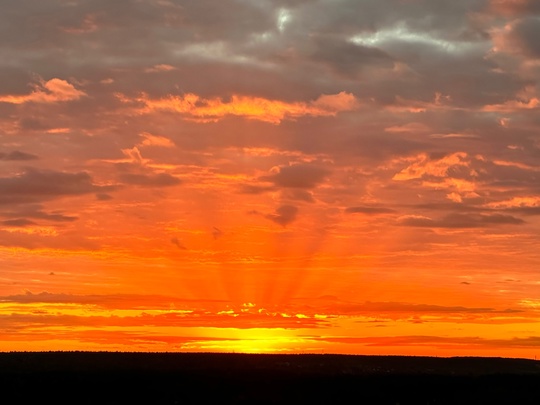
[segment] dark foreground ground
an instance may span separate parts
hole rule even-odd
[[[540,404],[540,362],[532,360],[492,358],[440,358],[384,356],[204,354],[151,354],[129,353],[48,352],[44,353],[0,353],[0,403],[5,404],[260,404],[384,404],[392,405],[487,404]]]

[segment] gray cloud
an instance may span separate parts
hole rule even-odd
[[[5,220],[1,222],[3,225],[11,227],[24,227],[29,226],[37,224],[36,223],[27,219],[22,218],[19,218],[15,219]]]
[[[540,14],[540,3],[536,0],[522,0],[518,1],[512,0],[491,0],[491,4],[493,8],[497,11],[512,15],[527,14]]]
[[[284,227],[291,223],[297,218],[298,210],[297,206],[287,205],[283,205],[278,207],[273,214],[268,214],[264,217]]]
[[[240,193],[245,194],[251,194],[255,195],[264,193],[266,192],[275,190],[275,187],[261,186],[257,185],[245,184],[240,186]]]
[[[432,219],[427,217],[417,216],[409,216],[402,218],[398,221],[399,225],[417,227],[444,228],[475,228],[500,225],[520,225],[526,223],[522,219],[507,215],[499,214],[482,215],[466,214],[449,214],[439,219]]]
[[[378,69],[384,68],[391,69],[394,65],[393,59],[385,52],[377,48],[360,45],[355,44],[351,42],[329,38],[321,38],[315,40],[316,49],[311,56],[315,61],[320,61],[327,65],[330,69],[339,74],[351,77],[358,77],[361,72],[367,67],[372,67]]]
[[[212,231],[212,235],[215,240],[216,240],[222,237],[224,233],[223,232],[223,231],[216,227],[213,227]]]
[[[11,177],[4,177],[0,178],[0,204],[29,203],[49,200],[64,196],[73,196],[94,193],[100,190],[109,189],[109,187],[104,187],[93,184],[91,176],[87,172],[70,173],[29,168],[21,174]]]
[[[145,187],[162,187],[173,186],[181,184],[181,180],[176,177],[171,175],[167,173],[147,174],[130,173],[120,174],[120,179],[123,183],[133,185]]]
[[[540,37],[540,16],[529,16],[518,21],[512,26],[511,30],[508,34],[511,44],[517,47],[526,55],[536,59],[540,59],[540,44],[538,40]]]
[[[75,221],[79,218],[76,216],[66,215],[63,213],[58,211],[52,212],[44,212],[41,205],[34,205],[24,204],[16,210],[12,211],[0,212],[0,216],[11,218],[3,223],[9,223],[7,222],[17,223],[13,221],[19,221],[23,224],[31,225],[36,224],[28,219],[38,219],[50,222],[62,223]]]
[[[346,214],[347,213],[353,214],[355,213],[370,214],[376,215],[377,214],[384,214],[393,213],[396,211],[395,210],[388,208],[384,207],[368,206],[356,206],[352,207],[349,207],[345,209]]]
[[[112,199],[113,197],[111,195],[104,193],[97,193],[96,195],[96,199],[100,201],[107,201]]]
[[[6,153],[0,152],[0,160],[9,161],[23,161],[34,160],[38,159],[38,156],[31,154],[19,151],[11,151],[13,152]]]
[[[302,189],[284,189],[281,193],[281,197],[286,200],[291,200],[302,201],[306,202],[311,203],[315,202],[313,195],[310,191]]]
[[[261,177],[260,180],[272,182],[278,187],[293,188],[305,188],[309,189],[315,187],[322,182],[329,173],[328,169],[317,165],[309,164],[297,164],[289,166],[282,166],[277,169],[277,173],[270,175]]]
[[[174,238],[171,238],[171,243],[177,247],[177,248],[181,250],[185,250],[187,249],[183,243],[176,237],[172,237]]]

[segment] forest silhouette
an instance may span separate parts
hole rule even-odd
[[[284,404],[473,404],[540,404],[540,362],[524,359],[463,357],[447,358],[390,356],[362,356],[309,354],[293,355],[276,355],[189,353],[52,352],[14,352],[0,354],[0,387],[4,398],[14,398],[16,403],[85,404]]]

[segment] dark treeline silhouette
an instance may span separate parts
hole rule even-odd
[[[418,404],[425,405],[468,404],[540,404],[540,361],[521,359],[458,357],[447,358],[387,356],[212,354],[78,352],[0,353],[0,387],[3,399],[14,398],[10,403],[25,404],[228,404],[377,404],[399,405]]]

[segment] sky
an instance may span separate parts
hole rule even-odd
[[[527,357],[540,356],[540,4],[533,0],[3,0],[0,15],[0,351],[75,350],[375,354]]]

